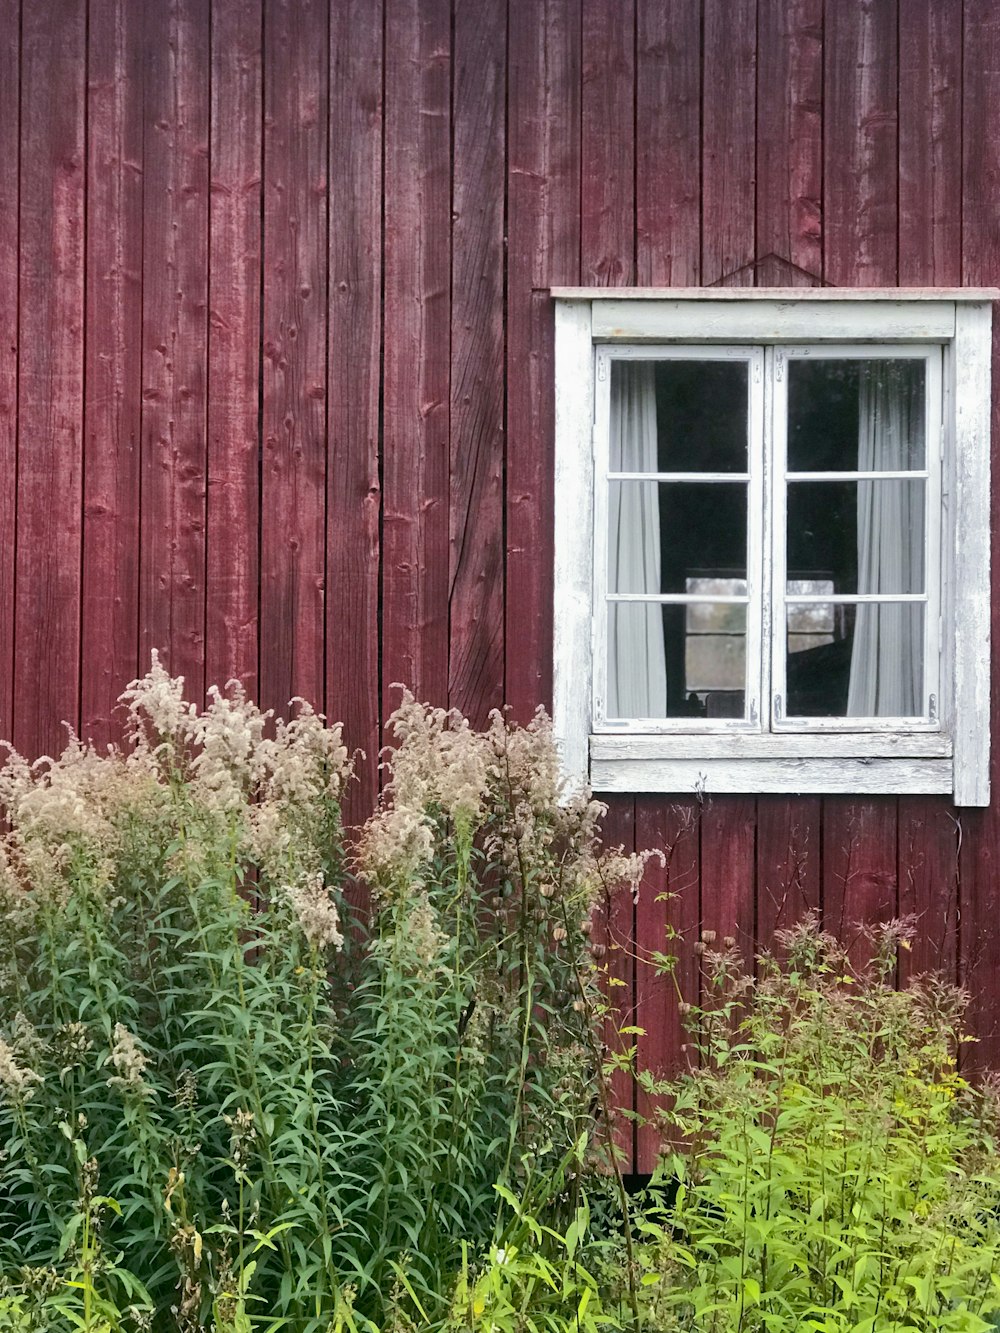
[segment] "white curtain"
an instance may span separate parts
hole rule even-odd
[[[921,713],[923,643],[922,609],[919,604],[859,604],[856,617],[847,706],[847,716],[913,716]],[[923,485],[918,481],[859,481],[858,486],[858,593],[923,592]],[[865,367],[860,383],[858,470],[905,470],[914,467],[913,459],[923,457],[924,428],[923,397],[920,380],[906,367],[888,364]]]
[[[608,607],[608,716],[621,718],[666,717],[667,694],[662,609],[657,603],[610,603]],[[660,528],[657,484],[612,483],[609,498],[609,591],[660,593]],[[655,472],[657,465],[657,436],[654,367],[653,362],[616,362],[611,386],[610,471]]]

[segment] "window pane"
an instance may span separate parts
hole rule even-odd
[[[812,606],[808,609],[829,615],[830,632],[803,634],[798,614],[803,608],[790,608],[786,640],[787,717],[918,717],[924,715],[924,654],[923,639],[925,607],[917,602]]]
[[[872,594],[923,593],[925,580],[924,535],[925,480],[878,480],[854,482],[789,482],[787,493],[787,568],[790,579],[821,577],[829,582],[831,591],[840,594]]]
[[[746,361],[675,360],[655,362],[614,360],[611,367],[611,393],[613,428],[617,411],[625,412],[627,423],[619,433],[612,429],[610,471],[747,472],[748,463],[748,366]],[[630,449],[626,438],[645,409],[646,380],[655,403],[655,449],[645,453]],[[640,422],[639,433],[646,428]]]
[[[663,604],[609,603],[608,608],[608,716],[614,718],[650,717],[667,718],[742,718],[745,714],[746,660],[746,607],[726,604]]]
[[[747,483],[665,483],[629,481],[609,483],[608,542],[608,590],[613,593],[683,593],[689,590],[690,579],[700,576],[747,578]]]
[[[788,361],[788,471],[920,470],[925,467],[925,362],[920,359],[870,359],[819,360],[793,358]]]

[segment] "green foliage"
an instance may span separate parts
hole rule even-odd
[[[975,1091],[955,1071],[962,996],[938,980],[918,982],[899,992],[891,986],[897,946],[909,941],[897,924],[871,932],[869,965],[855,970],[835,941],[809,922],[781,937],[786,960],[763,959],[756,975],[747,975],[735,954],[706,955],[708,1003],[691,1014],[700,1066],[669,1088],[671,1134],[683,1147],[666,1158],[656,1185],[667,1203],[646,1213],[643,1229],[644,1292],[652,1325],[660,1330],[695,1328],[712,1333],[762,1333],[797,1328],[833,1333],[879,1333],[903,1329],[980,1333],[1000,1311],[1000,1184],[996,1157],[997,1101],[992,1090]]]
[[[528,1262],[526,1242],[506,1241],[497,1193],[558,1176],[565,1184],[538,1205],[537,1282],[547,1290],[563,1234],[578,1259],[581,1199],[571,1150],[583,1135],[601,1137],[592,1099],[600,1076],[598,972],[589,945],[591,907],[611,877],[635,872],[630,862],[595,856],[597,804],[561,799],[554,746],[543,718],[521,730],[496,717],[486,733],[405,697],[397,716],[387,799],[348,851],[339,806],[351,765],[339,733],[300,702],[294,719],[272,725],[233,687],[198,714],[157,662],[122,698],[131,719],[128,750],[99,756],[72,738],[63,756],[30,768],[13,755],[0,777],[8,828],[0,853],[0,1329],[186,1333],[292,1329],[298,1333],[440,1326],[454,1318],[456,1279],[479,1285],[500,1247]],[[370,914],[348,907],[364,896],[349,871],[352,855],[373,902]]]

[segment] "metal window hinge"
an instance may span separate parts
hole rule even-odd
[[[775,720],[780,721],[782,716],[782,695],[775,693],[773,701],[773,708]]]
[[[599,357],[597,364],[597,378],[599,382],[605,382],[608,377],[608,368],[607,357]]]
[[[937,696],[933,693],[929,695],[928,706],[928,715],[931,722],[937,721],[938,707]]]

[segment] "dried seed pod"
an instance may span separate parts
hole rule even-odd
[[[564,941],[567,937],[567,932],[564,926],[558,925],[553,928],[552,935],[553,939],[558,943]]]
[[[585,936],[589,937],[592,933],[593,929],[593,923],[590,918],[586,918],[581,922],[580,927],[581,933]]]
[[[590,944],[590,952],[595,959],[600,959],[604,957],[606,953],[606,948],[604,944],[597,942]]]
[[[714,943],[717,937],[715,930],[706,930],[702,932],[702,940],[706,945]]]
[[[726,936],[723,941],[726,948],[729,949],[734,948],[736,943],[735,937],[731,936]]]

